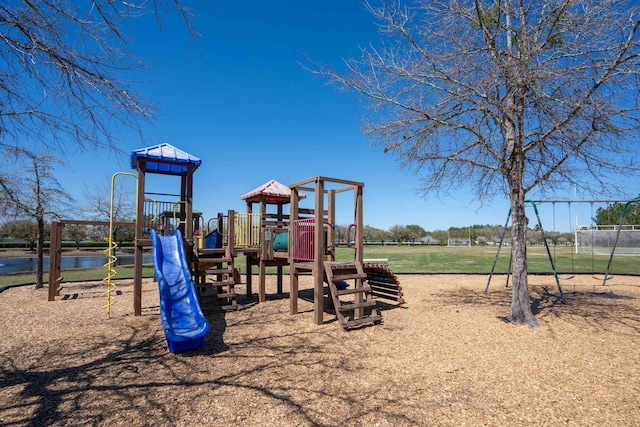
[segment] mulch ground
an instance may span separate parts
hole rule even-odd
[[[111,318],[106,320],[104,286],[100,283],[66,284],[56,302],[47,302],[47,289],[34,290],[32,286],[12,288],[0,293],[0,426],[165,426],[231,425],[256,426],[629,426],[640,425],[640,277],[616,277],[604,288],[590,275],[563,282],[567,303],[563,305],[555,296],[553,277],[531,277],[532,306],[541,326],[535,329],[504,323],[511,297],[503,276],[493,278],[489,294],[484,293],[487,276],[439,275],[399,275],[406,302],[403,308],[381,302],[383,324],[342,333],[331,314],[325,313],[325,324],[318,326],[313,323],[311,282],[302,278],[298,315],[290,315],[288,296],[271,295],[265,304],[241,297],[242,311],[223,312],[215,298],[203,296],[201,305],[212,326],[202,349],[176,355],[168,352],[160,323],[156,285],[151,279],[143,282],[143,316],[133,316],[131,281],[120,281]],[[268,292],[275,292],[275,278],[269,277]]]

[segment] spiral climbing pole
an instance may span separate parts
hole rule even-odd
[[[114,251],[117,246],[117,244],[112,241],[111,231],[110,236],[104,239],[107,241],[107,248],[104,252],[108,259],[107,262],[103,266],[107,271],[107,277],[102,280],[106,284],[107,288],[103,296],[107,298],[107,303],[103,307],[107,312],[107,318],[110,318],[111,314],[111,307],[116,301],[113,295],[116,287],[114,283],[113,285],[112,279],[117,273],[113,267],[117,261],[117,257],[114,255]]]
[[[106,285],[106,290],[103,296],[105,296],[107,300],[106,304],[103,308],[107,311],[107,318],[111,318],[111,307],[116,301],[114,296],[115,286],[112,281],[112,279],[117,273],[113,267],[118,259],[114,254],[114,249],[118,246],[113,242],[114,206],[115,178],[120,175],[125,175],[134,177],[136,180],[136,187],[138,183],[138,177],[134,174],[126,172],[117,172],[112,176],[111,185],[110,208],[109,231],[109,237],[105,238],[108,244],[105,254],[107,255],[108,261],[103,267],[107,270],[107,277],[103,281]],[[138,193],[136,188],[136,194]]]

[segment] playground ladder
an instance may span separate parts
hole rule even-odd
[[[359,326],[369,324],[377,324],[381,322],[382,318],[381,314],[376,302],[371,294],[371,286],[361,284],[368,277],[363,268],[362,263],[356,262],[325,262],[324,267],[329,289],[329,292],[340,328],[344,331]],[[354,280],[362,285],[344,289],[338,289],[337,284],[348,280]]]
[[[222,308],[226,310],[238,310],[235,288],[237,274],[234,268],[233,258],[228,248],[218,248],[214,249],[206,248],[199,248],[197,254],[196,275],[200,277],[200,287],[207,286],[213,287],[216,291],[217,297],[224,300],[225,304]],[[212,281],[207,282],[206,277],[211,275]]]

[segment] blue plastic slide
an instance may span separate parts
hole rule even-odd
[[[180,231],[176,231],[172,236],[159,236],[151,229],[151,237],[153,248],[154,272],[158,282],[160,301],[160,318],[170,352],[177,353],[198,348],[204,346],[204,338],[209,330],[209,323],[202,313],[197,297],[195,287],[186,260],[183,241]]]

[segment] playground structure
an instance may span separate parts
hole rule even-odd
[[[400,305],[404,302],[401,288],[396,276],[383,264],[363,262],[362,215],[362,183],[326,177],[315,177],[287,187],[273,179],[241,197],[247,204],[247,213],[238,213],[230,209],[227,214],[220,213],[216,223],[220,245],[220,250],[233,266],[233,258],[242,253],[246,258],[246,282],[247,296],[252,297],[251,266],[259,266],[258,299],[260,303],[266,301],[266,271],[268,267],[277,267],[277,293],[282,295],[283,267],[289,266],[290,288],[290,314],[298,314],[298,274],[310,272],[314,280],[314,319],[317,324],[323,323],[324,302],[324,283],[327,283],[328,293],[327,305],[330,310],[335,310],[341,329],[345,330],[358,325],[378,322],[381,318],[373,297],[389,300]],[[354,252],[354,261],[345,263],[335,262],[335,249],[339,240],[335,226],[336,194],[348,191],[354,191],[353,223],[348,228],[354,232],[353,237],[348,236],[349,246]],[[303,208],[299,202],[307,198],[307,194],[313,195],[314,208]],[[213,249],[198,249],[199,257]],[[354,288],[346,289],[349,285],[346,280],[355,280]],[[327,184],[341,187],[332,189],[325,188]],[[289,205],[289,214],[285,210],[285,205]],[[315,187],[305,186],[313,182]],[[327,209],[323,204],[327,197]],[[351,301],[346,301],[350,296],[355,298]]]
[[[246,203],[246,213],[240,213],[230,209],[227,214],[219,213],[216,222],[216,242],[227,258],[232,261],[239,255],[246,255],[246,296],[251,297],[253,293],[252,273],[252,266],[259,266],[259,284],[258,297],[260,303],[266,301],[266,273],[267,267],[277,267],[277,293],[282,294],[283,274],[283,268],[289,264],[287,247],[277,244],[289,231],[289,215],[285,213],[284,205],[289,204],[291,191],[288,187],[274,180],[271,180],[241,197]],[[201,248],[197,250],[199,257],[216,251],[208,248]],[[254,212],[254,207],[257,203],[259,212]]]
[[[61,249],[62,237],[62,233],[65,226],[70,225],[98,226],[111,227],[135,227],[135,222],[111,221],[66,220],[53,221],[51,225],[50,250],[50,257],[48,283],[51,284],[48,288],[48,301],[54,301],[56,296],[58,296],[62,288],[60,284],[64,278],[61,274],[61,261],[62,253]]]
[[[201,164],[201,160],[168,144],[164,143],[159,145],[132,151],[131,156],[131,167],[136,169],[138,177],[136,204],[136,224],[134,254],[134,315],[141,315],[142,309],[142,263],[144,249],[152,246],[150,231],[157,228],[161,235],[165,232],[161,230],[163,220],[159,218],[158,213],[162,204],[153,199],[156,212],[145,212],[145,201],[148,196],[160,196],[177,197],[177,201],[170,202],[177,221],[177,228],[184,237],[184,249],[187,265],[191,265],[193,259],[194,247],[195,224],[193,212],[193,175],[195,171]],[[147,194],[145,191],[146,173],[152,173],[180,177],[180,194]]]
[[[330,301],[329,306],[334,308],[341,330],[364,324],[381,322],[381,313],[371,294],[371,288],[363,283],[367,277],[363,267],[363,183],[317,176],[291,185],[290,231],[288,236],[290,280],[290,314],[298,314],[298,295],[299,275],[304,272],[311,272],[313,282],[314,322],[319,325],[324,322],[324,281],[328,283]],[[335,255],[335,199],[336,193],[348,192],[353,192],[353,222],[351,226],[355,227],[354,246],[354,260],[350,262],[335,262]],[[314,207],[309,216],[299,207],[302,194],[312,196]],[[353,280],[354,286],[349,289],[337,289],[337,283]],[[330,188],[331,184],[340,186],[337,188]],[[342,300],[353,296],[353,300]],[[325,196],[327,204],[325,209]]]
[[[342,329],[381,321],[381,313],[373,296],[395,302],[401,306],[404,302],[401,288],[396,276],[383,264],[363,262],[362,213],[362,183],[324,177],[315,177],[287,187],[273,180],[241,197],[247,204],[246,215],[232,210],[215,218],[215,231],[205,236],[205,225],[201,213],[193,210],[193,175],[202,160],[165,143],[133,151],[131,155],[131,165],[138,175],[120,172],[137,178],[135,222],[114,222],[112,214],[110,222],[62,221],[53,225],[50,273],[49,299],[53,301],[60,290],[60,246],[64,224],[110,225],[108,256],[113,261],[112,227],[117,226],[135,226],[133,303],[135,316],[142,312],[142,266],[143,252],[150,247],[157,253],[162,248],[162,256],[156,260],[176,259],[189,270],[189,279],[168,279],[161,266],[154,265],[156,277],[169,282],[168,290],[175,286],[185,291],[191,286],[200,291],[214,286],[218,298],[226,299],[225,309],[238,309],[234,286],[240,282],[240,272],[235,266],[235,258],[241,254],[246,256],[247,295],[252,297],[252,266],[259,267],[258,302],[266,301],[266,268],[277,268],[277,293],[282,294],[283,267],[290,266],[290,313],[298,313],[298,275],[311,272],[314,282],[314,319],[317,324],[323,323],[324,301],[324,282],[328,285],[327,307],[334,309]],[[335,251],[339,238],[335,232],[335,194],[353,190],[354,198],[353,222],[349,227],[348,245],[354,252],[354,260],[349,262],[335,262]],[[180,194],[152,193],[145,190],[148,173],[176,176],[180,178]],[[177,232],[181,237],[181,258],[165,252],[167,247],[174,247],[176,238],[167,246],[165,236],[175,236]],[[166,317],[163,326],[170,346],[181,351],[180,338],[171,338],[167,328],[172,322]],[[298,204],[306,197],[305,192],[314,196],[314,209],[305,209]],[[190,319],[197,323],[199,307],[188,305]],[[106,309],[110,312],[112,287],[108,285]],[[161,301],[161,306],[171,306],[171,301]],[[290,204],[290,213],[286,214],[283,206]],[[107,284],[114,274],[109,268]],[[349,289],[347,281],[353,281],[353,287]],[[158,197],[171,198],[164,202]],[[253,212],[257,203],[259,212]],[[344,300],[353,295],[353,301]]]
[[[258,248],[258,252],[247,252],[248,265],[259,265],[259,281],[258,298],[260,303],[266,301],[266,273],[267,267],[277,267],[277,293],[282,294],[283,278],[283,267],[289,264],[288,243],[288,235],[290,223],[290,216],[285,214],[284,206],[290,203],[291,197],[291,189],[273,179],[241,197],[247,203],[247,210],[245,222],[250,223],[254,217],[254,205],[258,204],[259,211],[258,218],[259,229],[257,233],[252,233],[253,227],[248,224],[243,227],[238,227],[240,236],[245,229],[247,238],[243,240],[248,244]],[[252,287],[250,276],[248,273],[247,278],[247,296],[251,295]],[[275,211],[269,207],[275,207]],[[255,241],[256,236],[259,240]]]

